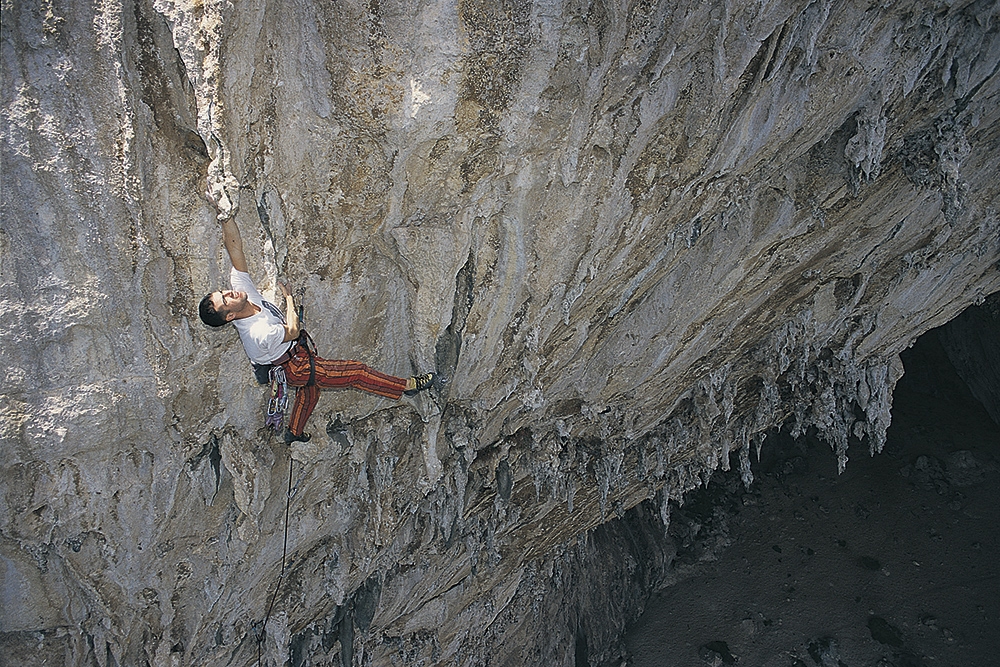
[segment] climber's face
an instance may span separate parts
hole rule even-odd
[[[247,293],[233,290],[215,292],[212,297],[212,302],[217,312],[225,316],[226,321],[230,321],[236,318],[247,309]]]

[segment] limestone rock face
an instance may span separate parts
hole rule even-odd
[[[995,2],[528,2],[524,0],[395,2],[134,0],[120,3],[4,3],[2,10],[2,226],[0,230],[0,359],[3,368],[0,650],[29,664],[218,665],[261,664],[600,664],[610,659],[617,634],[665,558],[653,539],[674,500],[732,457],[750,483],[753,455],[770,427],[815,428],[845,465],[850,454],[881,449],[902,348],[1000,287],[997,156],[1000,152],[1000,13]],[[354,392],[325,394],[311,422],[314,440],[290,450],[261,430],[264,401],[234,332],[209,330],[196,319],[197,300],[226,281],[229,267],[205,187],[226,195],[236,208],[252,272],[266,291],[280,275],[297,287],[321,355],[359,359],[398,376],[435,368],[448,379],[442,390],[397,403]],[[650,497],[664,510],[630,525],[590,530]],[[281,572],[288,480],[291,484],[286,569],[263,635],[259,632]]]

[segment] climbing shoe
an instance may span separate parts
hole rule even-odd
[[[297,435],[293,434],[290,430],[286,428],[284,435],[284,440],[286,445],[290,445],[294,442],[308,442],[311,437],[308,433],[303,432],[301,435]]]
[[[428,388],[432,387],[436,378],[436,374],[432,373],[428,373],[411,377],[413,388],[407,389],[404,393],[407,395],[413,395]],[[409,386],[410,382],[407,383]]]

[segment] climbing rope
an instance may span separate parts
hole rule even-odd
[[[258,656],[257,665],[261,667],[263,645],[266,637],[266,627],[275,604],[277,595],[280,589],[286,567],[289,515],[290,500],[292,496],[292,481],[293,461],[295,460],[289,457],[289,472],[286,496],[286,503],[284,519],[283,540],[283,547],[280,573],[264,617],[257,639],[257,652]]]
[[[288,402],[288,385],[284,367],[277,365],[270,368],[269,375],[271,394],[265,413],[265,427],[271,427],[275,433],[280,433]],[[261,667],[263,650],[263,645],[266,639],[266,627],[272,613],[285,571],[286,567],[290,502],[293,492],[293,460],[290,456],[283,531],[283,546],[280,572],[257,637],[257,666]],[[314,346],[311,339],[303,328],[300,339],[310,352],[310,361],[314,353]],[[304,307],[300,305],[298,311],[300,321],[304,321]],[[310,385],[312,382],[312,372],[311,368]],[[294,490],[298,491],[298,482]]]

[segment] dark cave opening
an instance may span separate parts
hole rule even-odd
[[[682,505],[673,508],[668,534],[675,554],[640,618],[628,627],[621,654],[629,667],[741,664],[782,667],[902,667],[996,663],[995,638],[1000,635],[1000,509],[993,499],[1000,488],[1000,429],[996,406],[1000,390],[1000,294],[995,294],[944,326],[926,333],[901,355],[905,370],[893,393],[892,421],[883,452],[870,458],[865,443],[852,443],[847,471],[838,476],[835,458],[828,445],[809,435],[794,441],[784,430],[770,434],[753,466],[756,482],[746,490],[735,465],[729,472],[717,471],[708,485],[689,494]]]

